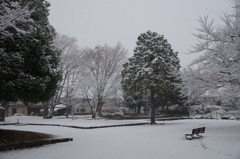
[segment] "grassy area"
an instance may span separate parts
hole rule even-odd
[[[24,142],[36,141],[48,139],[53,137],[52,135],[40,133],[25,131],[8,130],[0,129],[0,145],[16,144]]]

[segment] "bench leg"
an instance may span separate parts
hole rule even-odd
[[[197,134],[197,138],[200,138],[204,136],[201,135]]]

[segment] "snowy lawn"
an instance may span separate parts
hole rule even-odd
[[[197,120],[184,120],[157,122],[166,124],[162,125],[144,125],[136,126],[118,127],[95,129],[79,129],[63,127],[49,126],[29,126],[31,125],[19,126],[10,125],[8,126],[0,126],[1,129],[8,129],[32,131],[52,134],[61,137],[73,137],[73,142],[61,143],[34,148],[29,149],[8,151],[0,153],[0,159],[26,158],[29,159],[64,159],[68,158],[75,159],[113,159],[169,159],[169,158],[178,159],[240,159],[240,121],[232,120],[207,120],[203,119]],[[74,120],[68,119],[44,119],[37,117],[16,116],[7,118],[5,123],[16,122],[18,118],[21,123],[38,123],[71,125],[82,126],[118,125],[121,124],[150,122],[146,120],[106,120],[102,119],[94,120],[89,120],[89,118],[78,118]],[[190,133],[193,128],[201,127],[205,126],[206,130],[201,139],[191,140],[186,140],[183,134]]]

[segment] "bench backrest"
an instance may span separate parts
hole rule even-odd
[[[205,131],[205,127],[202,127],[198,128],[192,129],[192,134],[197,134],[206,132]]]
[[[205,131],[205,127],[200,127],[202,128],[198,128],[200,129],[200,133],[204,133]]]
[[[198,128],[194,129],[192,129],[192,134],[194,135],[195,134],[199,134],[200,133],[200,129]]]

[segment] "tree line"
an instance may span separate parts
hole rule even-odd
[[[79,100],[83,99],[87,100],[92,112],[92,118],[95,119],[96,115],[101,115],[101,110],[106,99],[111,97],[116,100],[124,98],[124,105],[139,112],[142,106],[145,110],[151,112],[151,124],[155,124],[156,107],[169,107],[173,105],[179,105],[183,107],[195,104],[200,101],[200,96],[214,94],[213,92],[220,92],[217,97],[221,102],[232,106],[237,105],[239,94],[239,36],[239,6],[236,6],[234,13],[226,14],[221,18],[225,24],[214,26],[212,21],[209,22],[208,17],[200,18],[200,25],[199,34],[194,34],[199,41],[191,52],[204,52],[203,56],[197,59],[190,65],[182,70],[180,67],[180,61],[178,57],[178,52],[173,51],[170,44],[164,36],[155,32],[149,31],[142,33],[138,36],[133,56],[127,59],[127,50],[119,43],[114,46],[103,45],[92,48],[79,48],[76,39],[65,35],[57,34],[54,28],[50,24],[48,20],[49,11],[48,8],[50,4],[43,0],[24,0],[20,1],[2,0],[0,6],[1,10],[0,15],[0,97],[1,105],[7,108],[7,103],[22,100],[25,104],[43,102],[44,112],[44,117],[54,112],[54,108],[58,104],[60,99],[63,99],[66,106],[66,117],[68,117],[72,105],[79,103]]]

